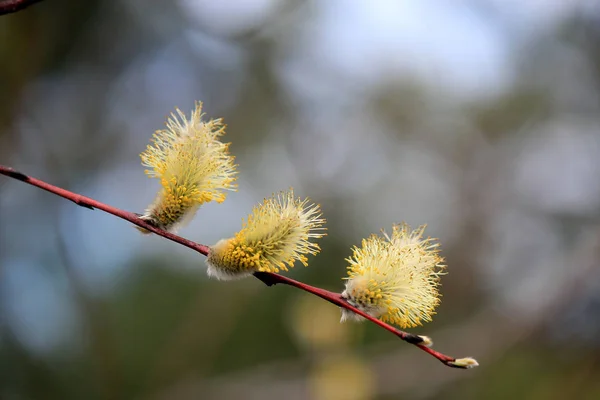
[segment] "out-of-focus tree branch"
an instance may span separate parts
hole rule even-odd
[[[20,11],[34,4],[43,1],[41,0],[0,0],[0,15],[3,15]]]

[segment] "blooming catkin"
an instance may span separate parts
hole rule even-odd
[[[256,206],[243,224],[243,229],[230,238],[221,240],[211,248],[207,259],[208,269],[208,275],[224,280],[239,278],[248,276],[257,271],[272,272],[287,271],[288,267],[292,267],[296,260],[307,266],[307,254],[316,255],[320,250],[319,245],[309,240],[324,236],[322,224],[326,221],[321,217],[320,206],[309,203],[308,199],[303,200],[294,197],[292,189],[264,200],[262,204]]]
[[[221,119],[202,121],[202,103],[198,101],[189,121],[180,110],[176,108],[177,114],[172,113],[166,124],[166,129],[157,131],[153,136],[152,142],[141,155],[142,164],[150,168],[145,173],[151,177],[159,179],[162,186],[153,203],[140,218],[159,228],[172,231],[189,220],[203,203],[211,201],[221,202],[225,200],[227,190],[236,190],[234,157],[228,153],[228,145],[218,140],[226,131]]]
[[[440,302],[438,289],[440,276],[444,273],[443,259],[439,254],[439,245],[430,238],[423,238],[424,225],[413,232],[407,224],[394,225],[391,236],[384,233],[383,237],[375,235],[363,240],[361,248],[354,246],[352,257],[346,259],[349,263],[346,287],[342,294],[343,298],[349,303],[367,313],[386,322],[398,325],[403,328],[418,326],[426,321],[430,321],[436,307]],[[349,319],[361,319],[358,315],[346,309],[342,309],[342,321]]]

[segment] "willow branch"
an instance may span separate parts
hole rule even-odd
[[[43,1],[41,0],[0,0],[0,15],[6,15],[4,14],[14,13],[24,9],[34,4]]]
[[[108,205],[85,196],[80,195],[47,183],[41,180],[28,176],[17,171],[12,168],[0,165],[0,174],[5,175],[37,187],[57,195],[73,202],[79,206],[93,210],[98,209],[130,222],[151,232],[189,248],[207,256],[209,250],[208,246],[203,245],[186,239],[179,236],[155,227],[141,219],[138,214],[119,209]]]
[[[156,227],[141,219],[138,214],[119,209],[90,198],[72,192],[47,183],[19,172],[9,167],[0,165],[0,174],[16,179],[47,191],[71,201],[78,205],[92,210],[98,209],[127,221],[139,227],[143,228],[167,239],[189,248],[207,257],[210,250],[208,246],[194,242]],[[420,336],[405,332],[375,318],[351,305],[342,298],[340,294],[306,284],[276,273],[262,272],[257,272],[253,275],[268,286],[283,284],[291,286],[312,294],[338,306],[352,311],[395,335],[405,342],[412,344],[431,355],[447,366],[457,368],[464,368],[453,364],[456,359],[436,351],[424,345],[424,339]]]

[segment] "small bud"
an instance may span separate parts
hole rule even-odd
[[[478,362],[473,358],[469,357],[457,359],[449,363],[450,365],[461,368],[470,369],[479,366]]]
[[[431,347],[433,346],[433,342],[431,338],[427,336],[418,335],[418,337],[422,339],[422,342],[418,343],[420,345],[427,347]]]
[[[293,191],[289,190],[266,200],[256,207],[243,225],[243,229],[230,238],[221,240],[211,248],[207,260],[208,267],[207,274],[222,280],[229,280],[248,276],[255,272],[272,272],[287,271],[288,267],[292,267],[295,261],[299,261],[307,266],[306,254],[316,255],[320,250],[319,245],[309,240],[313,238],[319,238],[324,236],[322,225],[326,221],[321,217],[320,206],[313,204],[309,204],[307,199],[303,200],[294,197]]]

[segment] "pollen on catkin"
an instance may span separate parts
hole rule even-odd
[[[391,236],[385,233],[381,236],[373,235],[362,241],[362,247],[353,247],[353,256],[347,259],[349,263],[347,281],[342,296],[349,303],[374,317],[403,328],[414,327],[430,321],[435,309],[440,302],[438,287],[440,278],[444,273],[443,259],[439,254],[439,244],[430,238],[423,238],[424,226],[412,231],[407,224],[394,225]],[[351,311],[342,308],[342,321],[362,318]]]
[[[224,280],[246,277],[257,271],[272,272],[287,271],[289,267],[293,267],[295,261],[299,261],[307,267],[307,254],[314,255],[320,251],[319,245],[311,240],[325,235],[323,225],[325,221],[322,217],[319,205],[310,203],[308,199],[303,200],[294,196],[293,189],[264,200],[262,204],[255,206],[252,212],[244,223],[242,229],[230,238],[221,240],[211,247],[207,260],[208,267],[207,272],[209,276]]]
[[[165,129],[156,131],[151,142],[141,154],[142,165],[149,167],[145,172],[149,176],[160,180],[161,188],[154,201],[140,217],[158,228],[172,231],[189,220],[203,203],[213,201],[224,202],[228,190],[236,190],[235,180],[236,174],[234,159],[228,152],[229,143],[222,143],[219,139],[226,131],[221,119],[202,120],[202,102],[197,102],[189,120],[179,109],[168,118]],[[139,229],[145,233],[149,231]]]

